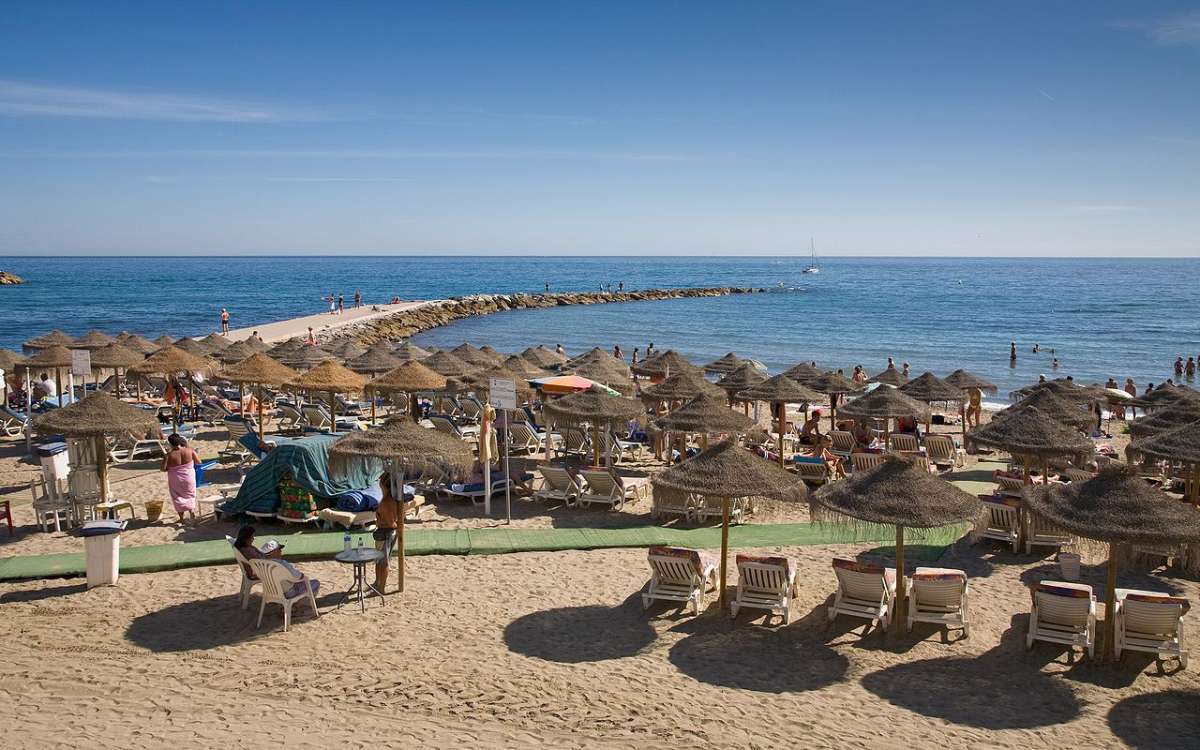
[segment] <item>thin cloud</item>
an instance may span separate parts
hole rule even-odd
[[[247,102],[167,93],[139,92],[35,84],[0,78],[0,115],[32,117],[56,117],[190,122],[265,123],[323,119],[311,112],[291,111]]]
[[[1115,22],[1113,26],[1120,29],[1138,31],[1144,34],[1156,44],[1163,46],[1200,46],[1200,10],[1188,13],[1158,20],[1126,20]]]
[[[1137,212],[1141,210],[1138,206],[1123,204],[1084,204],[1072,206],[1073,210],[1088,214],[1109,215]]]
[[[208,159],[212,158],[241,159],[385,160],[470,160],[493,161],[621,161],[644,162],[682,162],[716,158],[712,155],[641,152],[576,151],[568,150],[470,151],[353,150],[227,149],[200,149],[194,150],[105,151],[0,152],[0,158],[7,159]]]
[[[1037,88],[1036,91],[1042,96],[1046,99],[1052,102],[1056,102],[1056,99],[1044,90],[1040,88]]]

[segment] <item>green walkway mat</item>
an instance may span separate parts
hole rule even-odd
[[[569,528],[535,529],[504,528],[464,529],[430,529],[411,527],[406,531],[406,553],[410,556],[437,554],[452,555],[477,555],[521,552],[650,547],[656,544],[710,549],[720,547],[720,527],[686,529],[645,526],[623,529]],[[730,528],[730,547],[739,548],[812,545],[894,541],[894,534],[886,527],[865,531],[848,526],[809,524],[750,524]],[[208,541],[122,548],[119,567],[122,573],[138,573],[233,563],[232,549],[225,540]],[[0,558],[0,580],[47,578],[81,575],[85,572],[83,552]],[[288,560],[328,559],[343,548],[342,532],[304,532],[285,535],[262,535],[262,539],[274,539],[285,545]],[[911,546],[906,546],[906,559],[916,562],[937,560],[944,549],[963,534],[967,526],[958,526],[909,533]],[[950,477],[953,482],[974,495],[992,492],[991,471],[1003,464],[982,461],[970,471],[958,472]],[[353,535],[355,546],[361,536],[366,547],[374,544],[369,533]],[[891,556],[891,545],[872,551]]]

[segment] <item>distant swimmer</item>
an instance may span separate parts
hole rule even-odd
[[[1010,342],[1010,360],[1017,360],[1017,353],[1016,346],[1015,342]]]
[[[1040,348],[1040,344],[1036,343],[1035,343],[1032,348],[1032,353],[1036,354],[1039,353]]]
[[[1059,362],[1057,358],[1052,359],[1052,369],[1058,370],[1059,366]]]

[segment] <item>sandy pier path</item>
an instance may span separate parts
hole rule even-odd
[[[360,323],[419,308],[431,303],[431,301],[405,301],[395,304],[364,305],[358,308],[348,308],[340,314],[321,313],[231,330],[226,336],[232,341],[244,340],[256,331],[265,342],[271,343],[307,334],[307,329],[311,326],[318,336],[352,324]]]

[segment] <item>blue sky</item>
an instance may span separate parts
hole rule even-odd
[[[620,3],[9,3],[0,30],[0,254],[344,253],[597,254],[805,254],[812,236],[823,254],[904,255],[1200,255],[1200,3],[643,2]]]

